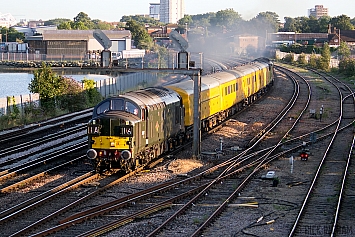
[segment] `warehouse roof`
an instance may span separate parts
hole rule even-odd
[[[93,34],[94,30],[44,30],[42,34],[43,35],[32,36],[34,37],[28,37],[28,40],[85,40],[94,39]],[[102,30],[102,31],[109,39],[114,40],[126,38],[131,38],[131,32],[128,30]]]

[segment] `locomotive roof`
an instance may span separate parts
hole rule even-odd
[[[174,91],[167,88],[161,87],[152,87],[144,89],[143,89],[136,91],[127,92],[126,94],[120,96],[130,99],[135,102],[140,106],[142,107],[146,106],[151,107],[164,104],[168,104],[173,103],[177,101],[179,101],[179,95]]]
[[[126,112],[127,111],[108,111],[106,112],[101,114],[96,117],[97,118],[109,118],[111,117],[115,119],[120,118],[118,119],[123,119],[123,120],[131,122],[133,124],[137,123],[137,121],[140,121],[140,117],[139,119],[136,115]]]

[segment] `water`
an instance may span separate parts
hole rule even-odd
[[[28,86],[31,81],[32,78],[33,80],[33,74],[31,73],[1,73],[0,71],[0,98],[5,98],[8,96],[16,96],[21,95],[30,94],[30,91],[28,90]],[[76,80],[80,81],[85,78],[96,80],[94,81],[102,80],[113,77],[108,75],[86,74],[81,74],[83,75],[64,75],[67,77],[71,77]]]

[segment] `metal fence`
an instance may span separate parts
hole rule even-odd
[[[19,110],[21,115],[26,107],[26,106],[33,105],[38,106],[39,104],[39,94],[34,94],[21,95],[13,96],[9,96],[5,98],[0,98],[0,116],[8,114],[12,112],[14,112],[14,106],[16,106]]]
[[[98,56],[94,56],[90,54],[84,54],[84,53],[80,55],[76,54],[60,54],[56,55],[44,54],[29,53],[7,52],[1,52],[0,55],[0,61],[12,61],[10,62],[26,61],[30,62],[31,61],[95,61],[100,62],[100,60]]]
[[[300,54],[290,53],[283,52],[279,51],[276,51],[276,57],[282,59],[289,55],[292,55],[294,61],[297,61]],[[332,68],[337,68],[339,64],[339,60],[337,59],[332,58],[331,57],[329,66]],[[311,54],[305,54],[305,58],[307,61],[308,62],[310,60]],[[313,54],[317,57],[319,57],[322,55],[318,54]]]

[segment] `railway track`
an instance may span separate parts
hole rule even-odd
[[[315,174],[294,224],[289,235],[290,236],[298,236],[303,234],[309,230],[313,232],[314,220],[317,220],[318,227],[316,232],[333,236],[337,231],[341,230],[342,223],[338,223],[338,217],[342,194],[343,192],[353,147],[353,143],[348,142],[354,140],[354,133],[353,129],[348,127],[343,130],[340,135],[340,127],[348,126],[354,123],[355,113],[354,108],[355,98],[352,89],[340,81],[323,74],[318,74],[335,86],[339,92],[340,100],[340,106],[339,119],[337,125],[320,161]]]
[[[25,142],[40,138],[48,134],[52,134],[53,133],[78,124],[86,123],[91,118],[92,114],[92,108],[81,111],[61,116],[44,121],[34,124],[23,127],[15,128],[1,131],[0,136],[0,149],[6,149],[11,146],[19,145]]]
[[[261,189],[260,185],[271,181],[260,181],[259,177],[265,168],[274,167],[273,163],[299,153],[303,146],[304,140],[311,154],[308,166],[317,163],[316,156],[312,151],[316,147],[322,147],[324,143],[329,143],[336,129],[343,135],[349,129],[353,115],[345,116],[348,121],[336,128],[340,119],[336,116],[325,113],[322,122],[315,123],[309,117],[308,110],[318,105],[317,101],[312,100],[312,96],[306,96],[304,90],[307,86],[307,82],[297,79],[300,86],[298,103],[294,103],[292,109],[284,109],[284,116],[276,116],[274,121],[269,121],[250,143],[244,142],[246,149],[242,152],[238,152],[227,150],[228,146],[224,145],[224,150],[219,157],[219,161],[214,158],[209,158],[213,164],[221,163],[218,167],[213,167],[203,172],[198,172],[193,175],[181,176],[175,181],[152,185],[147,185],[148,188],[134,191],[130,190],[128,195],[121,189],[113,201],[111,195],[117,191],[109,189],[110,191],[97,199],[88,198],[81,204],[68,204],[72,207],[66,209],[53,218],[49,213],[36,222],[12,234],[12,236],[28,235],[41,236],[57,232],[52,235],[62,235],[95,236],[109,231],[113,234],[139,236],[145,235],[196,236],[202,234],[206,236],[224,236],[234,230],[235,236],[243,236],[243,233],[255,234],[254,229],[267,229],[271,225],[278,229],[278,221],[288,215],[295,217],[294,213],[302,206],[297,200],[289,201],[255,195],[255,190]],[[286,207],[281,212],[274,211],[260,213],[256,211],[258,217],[253,221],[244,220],[244,212],[252,213],[252,210],[257,210],[268,204],[280,207]],[[231,213],[243,219],[236,222],[228,229],[221,230],[220,226],[225,226],[225,222],[231,221]],[[304,187],[311,183],[309,179],[289,184],[290,187]],[[347,219],[348,214],[343,213],[339,199],[334,204],[339,207],[338,218],[342,220]],[[278,236],[286,236],[291,227],[289,220],[286,225],[281,226],[286,230]],[[339,195],[351,201],[351,191],[344,189],[345,195]],[[316,133],[316,142],[310,142],[309,137]],[[262,232],[266,235],[259,236],[276,236],[275,233]],[[340,175],[344,183],[348,182],[344,175]],[[348,100],[344,100],[344,104],[350,104]],[[259,183],[259,187],[255,188],[255,182]],[[335,107],[332,113],[338,113]],[[266,189],[273,190],[269,187],[261,186]],[[101,225],[101,229],[92,228]],[[317,96],[312,88],[313,96]],[[144,177],[144,172],[138,175]],[[321,87],[317,85],[317,92]],[[98,202],[105,204],[98,206]],[[306,97],[311,97],[307,102]],[[350,105],[346,105],[350,111]],[[333,121],[330,117],[336,117]],[[236,226],[240,226],[239,232]],[[232,119],[229,123],[233,124]]]
[[[67,227],[71,227],[74,223],[77,227],[78,222],[99,216],[100,216],[121,206],[125,204],[121,203],[119,204],[115,203],[110,202],[104,206],[100,206],[93,209],[89,215],[87,210],[84,213],[75,215],[66,219],[65,221],[61,221],[62,224],[60,226],[49,229],[49,230],[38,233],[38,235],[48,234],[52,231],[57,231],[62,228]],[[138,213],[131,215],[135,215],[135,217],[131,216],[128,220],[126,219],[120,221],[120,223],[115,223],[111,225],[118,226],[121,222],[125,223],[129,220],[143,216],[166,207],[171,205],[175,201],[179,200],[200,190],[204,192],[203,190],[207,185],[211,187],[211,184],[208,178],[208,181],[204,180],[199,186],[191,190],[188,190],[186,192],[176,195],[168,200],[162,201],[158,203],[152,207],[138,211]],[[181,185],[192,182],[190,179],[187,179],[174,184],[170,184],[164,189],[172,189],[172,187],[180,187],[178,191],[181,191]],[[218,169],[217,167],[214,167],[209,170],[200,174],[195,177],[190,178],[194,180],[195,186],[198,179],[202,178],[201,177]],[[222,167],[235,162],[233,160],[224,163],[223,165],[218,165],[218,167]],[[136,201],[132,195],[129,199],[129,202]],[[215,179],[214,183],[221,179],[220,177]],[[247,164],[244,168],[250,167]],[[223,175],[223,169],[221,174],[216,176]],[[142,195],[139,192],[140,199]],[[73,233],[73,232],[69,230],[69,233]],[[199,195],[194,198],[197,198],[201,195]],[[191,189],[191,186],[187,188]],[[154,198],[156,204],[156,198]],[[100,209],[102,211],[96,211]],[[108,226],[107,228],[113,228]],[[99,232],[103,232],[100,229]],[[161,192],[162,187],[159,191]]]

